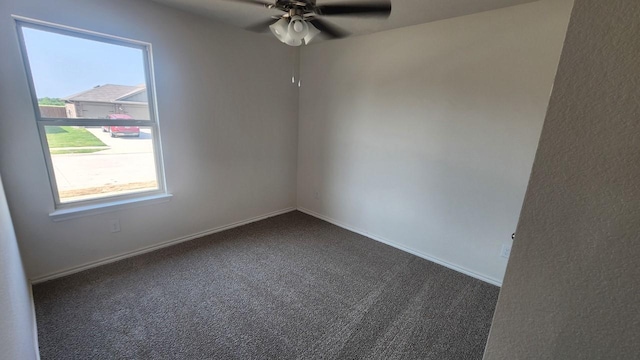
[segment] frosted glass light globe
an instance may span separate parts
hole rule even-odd
[[[297,40],[301,40],[308,35],[308,26],[306,22],[299,16],[295,16],[291,18],[288,28],[288,34],[290,38]]]

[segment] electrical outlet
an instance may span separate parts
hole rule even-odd
[[[501,251],[500,256],[504,258],[509,258],[510,256],[511,249],[511,245],[505,245],[507,244],[503,245]]]
[[[119,232],[121,231],[120,224],[119,220],[117,219],[113,220],[112,219],[109,223],[110,227],[110,232],[113,233]]]

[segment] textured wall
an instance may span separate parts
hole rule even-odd
[[[499,256],[502,243],[510,243],[510,235],[515,230],[558,62],[573,0],[545,0],[523,5],[369,35],[311,45],[301,49],[301,74],[298,177],[298,205],[424,256],[435,258],[495,283],[501,283],[507,261]]]
[[[35,325],[29,287],[21,259],[1,179],[0,180],[0,358],[18,360],[32,360],[36,359]]]
[[[297,87],[290,84],[295,52],[273,38],[226,26],[149,1],[125,0],[23,0],[19,1],[0,1],[0,119],[0,167],[28,275],[32,278],[127,252],[294,206],[296,199],[297,106],[291,106],[291,99],[297,99]],[[174,196],[170,202],[53,223],[48,216],[53,209],[53,201],[35,121],[23,63],[20,56],[15,26],[10,14],[19,15],[148,42],[153,45],[159,117],[168,189]],[[122,231],[114,234],[109,232],[109,220],[119,217]]]
[[[637,359],[640,352],[640,43],[640,2],[627,0],[576,0],[561,60],[518,228],[518,232],[494,319],[485,359]]]

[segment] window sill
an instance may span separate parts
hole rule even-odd
[[[155,195],[130,199],[113,201],[106,203],[96,204],[64,209],[58,209],[48,215],[52,221],[57,222],[82,217],[100,214],[135,207],[167,202],[172,198],[172,194],[158,194],[160,195]]]

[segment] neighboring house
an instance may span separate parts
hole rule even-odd
[[[66,104],[67,118],[105,118],[110,114],[126,114],[135,119],[146,120],[150,118],[148,107],[148,101],[146,87],[145,85],[129,86],[123,85],[105,84],[62,99]]]

